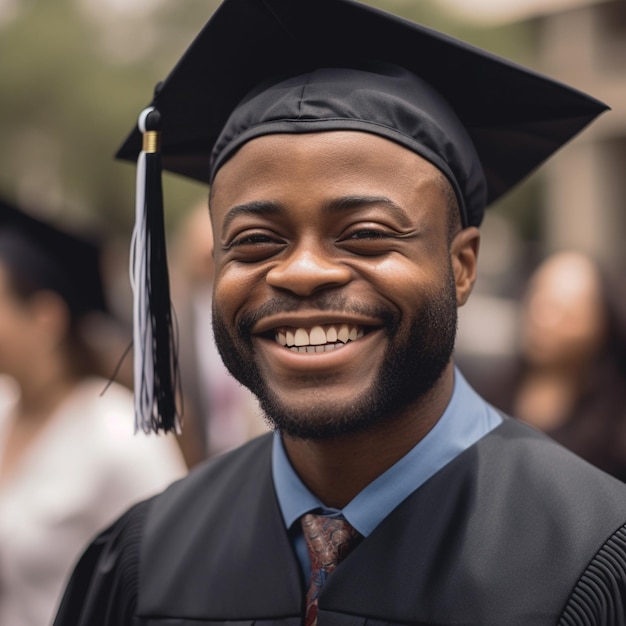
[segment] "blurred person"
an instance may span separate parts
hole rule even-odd
[[[503,415],[472,390],[454,364],[457,309],[467,302],[475,281],[482,219],[486,208],[607,108],[589,96],[437,32],[351,0],[224,0],[159,89],[117,155],[138,162],[137,227],[148,221],[157,235],[162,206],[159,166],[209,183],[214,249],[213,327],[220,353],[230,372],[256,394],[274,431],[205,462],[160,495],[132,507],[90,545],[77,566],[59,610],[55,626],[109,626],[229,624],[336,625],[394,624],[544,626],[626,624],[626,485],[580,459],[537,430]],[[151,334],[141,347],[143,380],[157,381],[144,422],[163,430],[177,426],[172,387],[149,373],[169,373]],[[145,299],[166,270],[133,263],[138,331],[149,317],[160,340],[169,324],[170,301]],[[162,237],[134,247],[135,259],[164,260]]]
[[[554,253],[543,260],[529,278],[521,303],[519,329],[518,360],[507,374],[504,369],[495,372],[489,385],[480,391],[496,406],[544,431],[557,441],[600,468],[622,480],[626,480],[626,312],[624,308],[624,285],[589,255],[580,251],[567,250]]]
[[[0,623],[4,626],[44,626],[51,623],[67,575],[87,541],[131,504],[157,492],[187,472],[176,442],[171,436],[134,435],[132,392],[101,377],[98,358],[82,335],[82,324],[91,316],[105,316],[105,303],[98,264],[98,249],[90,243],[60,230],[0,201],[0,374],[15,384],[3,386],[15,393],[4,394],[0,409]]]
[[[173,305],[176,312],[179,341],[179,356],[184,412],[183,439],[192,447],[194,441],[203,442],[207,457],[228,450],[267,430],[256,397],[229,373],[221,360],[214,340],[211,319],[212,315],[213,261],[213,237],[210,217],[205,200],[191,209],[182,221],[174,238],[171,268]],[[196,456],[200,451],[192,451]]]

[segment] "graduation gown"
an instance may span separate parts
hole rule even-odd
[[[320,595],[318,624],[379,626],[383,624],[513,626],[626,625],[626,486],[584,462],[538,432],[515,421],[506,421],[456,458],[410,495],[343,561],[327,581]],[[276,501],[270,469],[271,437],[264,436],[225,456],[210,461],[160,495],[135,507],[95,540],[82,559],[68,587],[55,626],[202,626],[222,624],[300,625],[306,588]]]

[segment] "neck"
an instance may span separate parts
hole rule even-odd
[[[78,381],[63,368],[59,367],[47,370],[47,374],[42,372],[40,376],[35,375],[18,381],[20,388],[20,398],[17,408],[18,412],[23,419],[44,420],[60,405],[74,388]]]
[[[364,488],[393,465],[421,441],[437,422],[448,404],[452,394],[454,376],[451,364],[432,390],[417,403],[404,408],[375,427],[365,431],[325,440],[306,440],[284,437],[284,445],[293,467],[304,483],[326,506],[343,508]]]

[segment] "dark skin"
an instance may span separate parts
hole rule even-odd
[[[238,360],[252,363],[265,391],[284,415],[299,421],[312,436],[295,435],[281,426],[286,451],[301,480],[328,506],[343,507],[368,484],[413,448],[440,418],[451,397],[454,378],[453,361],[447,357],[436,380],[418,395],[402,394],[374,423],[359,421],[357,405],[375,390],[384,396],[379,377],[386,361],[401,352],[411,336],[411,323],[422,313],[427,316],[428,303],[442,301],[458,306],[465,304],[475,280],[480,231],[471,226],[450,237],[448,184],[436,168],[416,154],[386,139],[360,132],[340,131],[299,135],[274,135],[257,138],[244,145],[218,172],[212,191],[211,209],[215,241],[215,313],[238,352]],[[287,348],[280,336],[300,329],[310,333],[318,326],[331,333],[345,324],[360,334],[337,349],[319,352]],[[250,341],[242,339],[249,328]]]

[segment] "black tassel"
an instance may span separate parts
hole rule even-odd
[[[171,303],[165,238],[164,215],[161,173],[161,157],[159,148],[160,132],[160,113],[151,107],[143,112],[139,119],[139,127],[144,135],[144,145],[137,164],[137,191],[136,220],[131,253],[131,280],[134,296],[134,326],[135,426],[145,432],[180,431],[180,415],[176,401],[176,393],[179,387],[177,348],[177,340]]]

